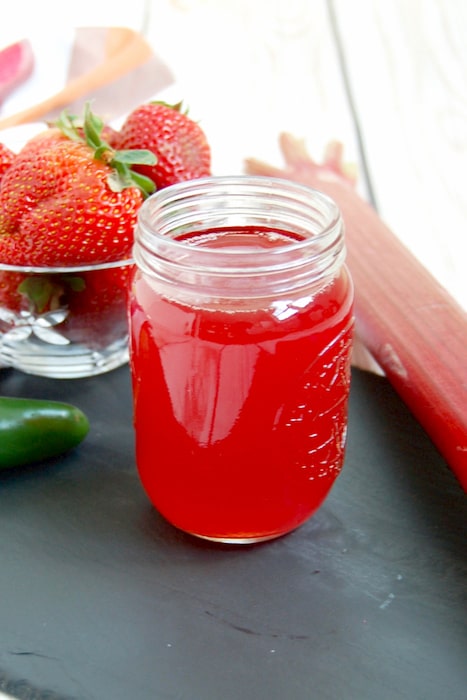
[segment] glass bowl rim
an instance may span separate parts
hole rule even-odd
[[[73,273],[112,269],[134,265],[135,263],[133,258],[126,258],[122,260],[94,263],[84,263],[77,265],[38,266],[32,265],[16,265],[4,263],[0,261],[0,271],[9,272],[20,272],[30,274],[69,274]]]

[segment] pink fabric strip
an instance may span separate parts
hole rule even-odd
[[[109,84],[98,89],[92,93],[69,105],[70,113],[81,114],[84,103],[88,100],[92,100],[94,111],[107,120],[111,120],[123,115],[133,108],[157,95],[160,91],[174,83],[174,78],[169,68],[159,57],[154,54],[145,63]],[[103,27],[76,28],[74,42],[71,50],[68,74],[68,79],[72,79],[90,70],[104,60],[107,28]],[[58,112],[47,115],[49,119],[58,116]]]

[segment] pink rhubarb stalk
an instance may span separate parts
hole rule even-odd
[[[360,197],[354,187],[356,177],[342,165],[342,146],[337,143],[329,144],[323,164],[318,164],[311,159],[302,142],[289,134],[281,134],[280,141],[286,168],[275,168],[254,159],[246,160],[246,172],[287,178],[301,182],[328,194],[340,207],[346,227],[347,262],[355,284],[355,309],[357,334],[401,397],[427,432],[454,472],[463,488],[467,489],[467,314],[386,225],[371,206]]]

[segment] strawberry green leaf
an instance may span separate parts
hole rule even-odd
[[[183,114],[188,115],[189,111],[188,107],[184,108],[183,101],[173,104],[160,100],[154,100],[150,103],[156,105],[161,105],[172,109]]]
[[[33,275],[24,279],[18,286],[17,291],[21,294],[27,297],[38,313],[41,313],[47,309],[52,311],[57,309],[63,304],[66,297],[66,288],[73,292],[81,292],[87,287],[83,277],[76,275],[67,274],[63,275],[54,274],[48,275],[42,274],[40,275]]]
[[[143,149],[130,149],[128,150],[122,150],[116,151],[114,157],[110,163],[111,165],[115,162],[118,162],[130,165],[138,164],[153,165],[157,164],[157,157],[151,151]]]
[[[90,103],[88,101],[85,106],[84,117],[84,132],[87,144],[97,149],[97,148],[102,147],[103,143],[100,136],[104,126],[103,120],[97,115],[92,112],[90,107]]]
[[[145,198],[154,192],[155,192],[156,188],[155,183],[148,177],[134,171],[131,171],[131,175],[134,186],[135,185],[140,189],[142,193]]]
[[[71,140],[78,142],[83,142],[83,137],[79,134],[76,123],[78,119],[76,115],[69,115],[65,109],[60,115],[55,124],[62,132],[65,135]]]
[[[113,151],[107,144],[103,143],[95,148],[94,154],[94,158],[111,165],[113,158]]]
[[[62,278],[66,285],[68,285],[72,291],[77,292],[83,291],[86,287],[85,281],[82,277],[78,276],[70,275],[64,275]]]
[[[114,192],[120,192],[128,186],[127,182],[126,182],[124,177],[115,169],[107,175],[107,182],[110,189]]]
[[[45,309],[56,292],[56,286],[49,277],[41,275],[42,276],[32,276],[23,280],[18,287],[18,292],[26,296],[34,305],[39,313]]]
[[[113,169],[107,179],[108,185],[112,191],[118,192],[127,187],[137,187],[145,198],[155,191],[155,184],[150,178],[134,171],[125,164],[115,159],[111,163]]]

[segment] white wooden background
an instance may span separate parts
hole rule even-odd
[[[55,91],[66,73],[66,52],[72,26],[126,25],[144,33],[158,54],[164,57],[175,73],[178,88],[167,96],[183,97],[207,133],[213,149],[215,173],[241,172],[244,157],[253,156],[281,164],[276,138],[283,129],[305,138],[312,154],[319,157],[328,139],[342,139],[349,160],[358,163],[361,194],[371,199],[386,222],[462,305],[467,308],[466,242],[467,234],[467,2],[463,0],[132,0],[128,2],[82,0],[78,3],[57,3],[53,0],[17,0],[0,14],[0,46],[23,36],[33,37],[43,69],[34,86],[37,97]],[[33,95],[22,90],[4,105],[0,115],[14,111]]]

